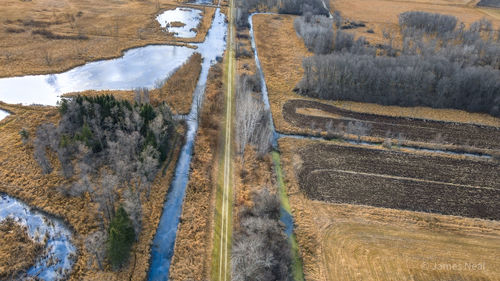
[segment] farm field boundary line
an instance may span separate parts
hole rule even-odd
[[[420,182],[427,183],[442,185],[447,185],[451,186],[460,187],[480,189],[495,190],[500,190],[497,188],[487,187],[468,185],[452,183],[436,181],[407,177],[396,176],[383,174],[373,173],[369,173],[356,171],[336,169],[316,169],[310,173],[315,173],[319,172],[330,171],[342,173],[367,176],[384,178],[391,179],[410,181]]]

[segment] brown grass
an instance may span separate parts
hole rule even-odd
[[[210,275],[212,230],[214,211],[213,199],[215,190],[218,167],[219,144],[221,136],[221,123],[224,111],[224,94],[222,84],[222,72],[221,65],[217,64],[210,70],[206,88],[205,99],[202,110],[200,127],[196,137],[196,141],[191,166],[191,173],[185,196],[180,223],[178,227],[177,236],[170,271],[170,280],[208,280]]]
[[[300,107],[302,108],[296,108],[296,113],[309,116],[321,117],[328,118],[332,118],[337,119],[342,118],[342,116],[337,114],[331,113],[320,109],[314,108],[310,108],[308,107],[304,108]]]
[[[92,202],[87,194],[81,198],[71,197],[66,197],[57,191],[57,187],[70,183],[59,175],[60,168],[57,164],[51,174],[43,175],[33,156],[33,148],[31,144],[23,145],[18,132],[25,127],[32,139],[35,135],[36,129],[40,124],[47,122],[55,123],[60,119],[56,108],[52,107],[22,106],[0,103],[1,108],[13,113],[0,122],[0,186],[0,191],[20,199],[29,205],[62,218],[74,230],[73,241],[78,250],[78,256],[69,280],[142,280],[146,278],[149,267],[150,249],[155,232],[162,212],[164,200],[173,174],[180,146],[179,142],[168,163],[169,165],[165,174],[159,173],[153,184],[149,201],[142,193],[143,227],[138,240],[134,245],[129,263],[121,270],[115,273],[109,270],[99,271],[94,266],[88,267],[87,262],[90,256],[83,246],[83,242],[87,235],[98,229],[100,223],[96,204]]]
[[[466,123],[446,122],[424,119],[416,119],[361,113],[345,110],[328,104],[307,100],[293,99],[284,104],[282,113],[286,121],[298,127],[315,129],[317,135],[333,136],[345,138],[349,138],[349,122],[356,120],[371,126],[366,138],[362,137],[369,141],[381,143],[388,140],[395,144],[401,141],[397,139],[401,133],[404,137],[403,145],[439,149],[445,149],[455,151],[468,151],[474,153],[482,153],[489,154],[500,147],[499,138],[500,128]],[[320,111],[306,115],[299,113],[302,108],[313,109]],[[327,113],[332,115],[328,118]],[[338,119],[334,115],[339,115]]]
[[[36,257],[42,253],[43,245],[34,241],[28,236],[26,228],[14,222],[13,220],[7,219],[0,223],[0,237],[3,237],[0,241],[0,278],[13,278],[21,271],[26,270],[35,263]]]
[[[301,159],[296,153],[299,148],[313,141],[286,139],[279,140],[289,198],[296,225],[296,234],[304,264],[305,276],[307,280],[498,280],[499,269],[500,222],[458,217],[344,204],[332,204],[307,199],[299,188],[295,170],[301,165]],[[434,265],[456,264],[463,267],[465,263],[484,264],[486,270],[433,270]]]
[[[4,28],[0,28],[0,77],[16,76],[30,74],[41,74],[61,72],[90,61],[113,58],[122,56],[122,52],[131,48],[153,44],[165,44],[184,45],[188,42],[202,42],[210,26],[215,9],[210,7],[202,8],[203,19],[199,23],[197,36],[193,38],[177,38],[165,32],[156,20],[156,15],[162,11],[175,8],[179,5],[197,7],[187,4],[182,4],[169,0],[160,0],[159,10],[155,1],[119,1],[73,0],[63,1],[51,0],[29,1],[7,0],[2,3],[0,14]],[[32,34],[41,31],[47,34],[51,33],[55,36],[73,38],[81,36],[88,37],[88,39],[63,39],[59,40],[49,39],[42,35]]]
[[[330,0],[330,4],[333,10],[339,10],[343,17],[352,20],[365,22],[366,27],[359,28],[347,31],[356,35],[356,37],[363,36],[370,42],[374,44],[386,42],[383,37],[382,32],[385,29],[396,33],[399,31],[398,22],[398,14],[408,11],[423,11],[427,12],[453,15],[457,17],[459,21],[464,22],[467,26],[474,22],[484,18],[491,20],[495,28],[500,28],[500,15],[493,12],[491,8],[482,8],[474,6],[477,1],[459,0],[440,0],[436,1],[426,0],[416,0],[412,1],[396,0]],[[370,28],[376,33],[371,34],[366,32]]]
[[[170,25],[172,27],[182,27],[186,25],[185,23],[177,21],[173,21],[175,22],[171,22]]]
[[[303,77],[302,58],[312,55],[305,46],[301,38],[296,35],[293,25],[294,16],[283,15],[279,16],[273,15],[257,15],[253,17],[257,47],[267,85],[270,103],[275,125],[277,130],[284,133],[314,133],[308,128],[299,128],[285,121],[282,112],[283,105],[290,99],[303,99],[316,101],[337,106],[351,111],[381,115],[408,117],[441,121],[481,124],[500,127],[500,118],[496,118],[486,114],[470,113],[464,111],[451,109],[435,109],[424,107],[410,107],[388,106],[366,103],[343,101],[328,101],[310,98],[298,95],[292,90]]]
[[[200,53],[194,53],[167,81],[160,89],[154,89],[150,91],[150,102],[154,105],[164,102],[168,104],[173,112],[177,114],[188,114],[190,110],[194,91],[201,72],[201,67],[202,59]],[[120,90],[102,90],[98,91],[94,90],[91,90],[82,92],[65,94],[64,96],[69,97],[77,95],[94,96],[107,94],[108,95],[112,95],[116,98],[126,100],[133,103],[134,101],[135,92],[130,90],[126,91]]]

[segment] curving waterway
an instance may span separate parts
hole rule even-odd
[[[148,278],[150,280],[168,280],[171,261],[173,254],[177,230],[186,188],[189,178],[189,171],[194,142],[198,126],[198,115],[205,90],[209,69],[215,62],[217,57],[223,55],[226,45],[227,26],[224,14],[223,15],[217,7],[211,27],[204,42],[198,45],[197,51],[202,55],[203,61],[200,77],[194,92],[190,113],[182,119],[186,119],[187,127],[186,142],[182,148],[181,153],[176,168],[174,178],[169,189],[157,231],[153,241],[151,256],[152,257]]]
[[[169,77],[195,52],[199,52],[203,59],[200,76],[193,97],[190,113],[184,117],[187,125],[186,142],[182,148],[177,164],[175,174],[168,193],[158,228],[153,243],[151,254],[152,259],[148,280],[167,280],[185,191],[189,176],[189,170],[195,137],[198,126],[198,114],[204,95],[209,69],[225,51],[227,27],[224,14],[218,8],[204,42],[199,44],[193,44],[197,50],[185,47],[162,45],[147,46],[126,51],[122,58],[92,62],[59,74],[41,75],[33,75],[0,79],[0,101],[10,103],[56,105],[62,94],[87,90],[128,90],[138,87],[153,88],[158,81]],[[71,243],[71,232],[61,221],[34,210],[18,200],[3,194],[0,198],[0,221],[9,217],[27,227],[30,237],[37,241],[47,241],[44,253],[27,273],[31,277],[36,277],[42,280],[54,280],[67,277],[73,264],[73,258],[76,254],[76,249]],[[0,110],[0,120],[6,117],[8,113]]]
[[[27,279],[32,278],[37,278],[43,280],[53,280],[64,279],[70,272],[76,256],[76,249],[71,242],[71,232],[63,222],[31,208],[27,205],[16,199],[4,194],[0,194],[0,222],[8,218],[10,218],[21,225],[26,226],[28,235],[35,241],[45,244],[45,248],[43,254],[38,258],[33,266],[26,271]]]

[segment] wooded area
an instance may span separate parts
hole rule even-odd
[[[494,116],[500,116],[500,45],[500,33],[494,31],[490,22],[484,19],[474,23],[468,28],[462,23],[457,26],[456,17],[420,12],[407,12],[400,15],[400,24],[403,41],[401,49],[396,48],[393,43],[394,35],[386,34],[388,42],[385,46],[371,46],[361,37],[355,40],[352,34],[348,34],[340,29],[335,29],[332,50],[328,54],[324,39],[332,36],[316,36],[316,34],[325,34],[327,28],[333,20],[325,18],[319,19],[303,17],[296,20],[296,32],[303,37],[307,47],[317,55],[303,59],[304,77],[295,89],[301,94],[322,99],[347,100],[376,103],[386,105],[423,106],[460,109],[472,112],[488,113]]]

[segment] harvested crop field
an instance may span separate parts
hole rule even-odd
[[[477,6],[486,7],[500,8],[500,1],[496,0],[482,0],[477,3]]]
[[[328,126],[332,126],[338,128],[347,128],[348,123],[354,121],[360,121],[370,126],[369,136],[381,138],[391,137],[395,139],[401,133],[407,141],[426,142],[467,146],[490,149],[500,149],[500,128],[496,127],[463,123],[456,123],[421,119],[404,117],[395,117],[355,112],[346,110],[335,106],[313,101],[296,99],[286,102],[283,106],[283,114],[286,121],[298,127],[314,127],[326,131]],[[320,112],[303,112],[297,111],[304,108],[309,109],[315,109]],[[323,113],[325,116],[319,116],[319,113]]]
[[[374,207],[362,205],[341,204],[312,200],[305,194],[299,184],[300,180],[299,175],[306,163],[301,160],[301,151],[310,146],[318,145],[317,141],[300,139],[282,138],[279,142],[284,173],[286,177],[287,190],[295,221],[297,239],[304,263],[304,271],[306,280],[475,280],[498,280],[499,268],[500,222],[495,221]],[[323,154],[313,154],[317,157]]]
[[[500,216],[497,211],[500,207],[500,164],[494,161],[473,158],[445,157],[435,155],[411,153],[378,149],[370,149],[362,147],[323,142],[306,145],[298,150],[302,166],[298,173],[299,184],[302,191],[311,199],[339,203],[359,204],[380,207],[437,213],[500,220]]]

